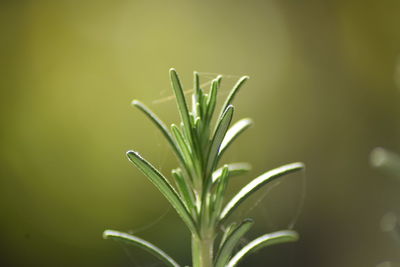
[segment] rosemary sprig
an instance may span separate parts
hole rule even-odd
[[[278,177],[305,168],[302,163],[294,163],[285,165],[267,172],[254,179],[240,190],[232,199],[226,202],[225,193],[228,186],[230,177],[246,173],[250,169],[250,165],[246,163],[236,163],[226,164],[219,168],[218,164],[223,154],[236,138],[252,125],[252,120],[247,118],[238,121],[231,126],[234,110],[232,103],[238,92],[248,79],[247,75],[242,77],[233,88],[224,103],[218,117],[214,129],[211,124],[215,111],[218,93],[223,76],[219,76],[212,81],[209,93],[205,92],[200,85],[199,75],[194,72],[194,92],[192,96],[192,108],[188,107],[180,80],[175,69],[170,69],[170,76],[171,82],[182,122],[178,125],[172,125],[170,131],[165,125],[154,113],[138,100],[134,100],[132,104],[141,110],[158,128],[170,144],[178,159],[180,167],[172,171],[172,178],[175,186],[168,181],[163,174],[135,151],[127,151],[128,159],[147,176],[150,181],[155,185],[170,203],[190,230],[192,237],[192,261],[193,267],[213,267],[236,266],[244,257],[260,248],[277,243],[296,241],[299,237],[296,232],[289,230],[280,231],[261,236],[252,241],[235,254],[234,251],[243,235],[248,232],[253,224],[253,220],[245,219],[239,224],[234,222],[225,227],[225,231],[220,230],[228,217],[243,201],[256,191]],[[167,265],[176,267],[180,265],[163,251],[152,244],[138,237],[112,230],[106,230],[102,236],[127,243],[143,248],[157,257]],[[218,245],[216,239],[218,234],[222,235]]]

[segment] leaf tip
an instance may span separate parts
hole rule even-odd
[[[247,223],[254,224],[254,220],[250,218],[245,218],[242,222],[242,223],[246,223],[247,225]]]
[[[169,72],[171,76],[173,75],[177,75],[177,72],[175,68],[171,68],[170,67]]]
[[[284,238],[285,241],[282,242],[295,242],[299,240],[300,238],[298,232],[291,230],[282,230],[271,234],[271,237],[274,238]]]
[[[138,152],[131,150],[130,150],[126,152],[126,154],[129,160],[130,158],[130,161],[133,157],[137,157],[141,158],[141,156]]]
[[[141,104],[141,102],[139,100],[135,99],[134,98],[131,102],[132,107],[133,106],[137,106]]]
[[[110,236],[114,235],[115,231],[111,230],[105,230],[102,235],[103,239],[109,239]]]
[[[233,111],[234,110],[234,106],[231,104],[230,104],[226,107],[225,112],[229,111],[227,110],[232,110]]]
[[[305,169],[306,166],[305,165],[303,162],[297,162],[293,164],[297,165],[297,168],[300,169]]]
[[[254,120],[250,118],[242,118],[244,119],[240,120],[244,122],[242,123],[246,125],[246,129],[248,127],[250,127],[254,125]]]
[[[293,230],[282,230],[272,234],[274,235],[272,236],[284,236],[288,238],[288,241],[298,241],[300,237],[298,233],[299,232],[297,232]]]

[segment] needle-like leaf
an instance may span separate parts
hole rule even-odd
[[[202,118],[205,118],[207,107],[207,102],[208,96],[200,87],[198,94],[198,98],[201,110],[202,110]]]
[[[206,104],[203,90],[200,88],[200,84],[199,86],[196,90],[196,101],[197,99],[196,108],[196,115],[201,117],[203,120],[205,115],[206,109],[205,110]]]
[[[153,255],[162,261],[168,266],[173,267],[179,267],[181,266],[166,253],[162,250],[151,243],[138,237],[125,233],[117,231],[111,230],[106,230],[103,234],[103,238],[107,239],[111,239],[124,242],[128,244],[136,246],[141,248],[145,250]]]
[[[240,120],[231,126],[227,132],[220,147],[219,152],[219,157],[223,156],[222,155],[231,143],[243,132],[253,124],[253,122],[250,118],[246,118]]]
[[[188,209],[189,210],[190,210],[193,217],[194,218],[197,216],[196,211],[195,204],[196,202],[194,194],[192,190],[193,187],[191,181],[190,181],[184,177],[180,169],[176,169],[172,170],[172,174],[176,182],[177,187]]]
[[[200,82],[199,73],[196,71],[194,71],[194,85],[195,95],[199,96],[200,88]]]
[[[240,175],[245,173],[251,170],[251,165],[248,163],[241,162],[237,163],[231,163],[226,165],[228,165],[229,177]],[[212,177],[212,182],[215,183],[220,177],[222,173],[223,167],[220,168],[213,172]]]
[[[198,95],[194,94],[192,96],[192,113],[195,118],[199,117],[200,111],[200,104],[198,102],[197,96]]]
[[[220,241],[220,242],[219,246],[218,251],[220,251],[226,240],[237,227],[238,226],[236,222],[233,222],[229,224],[223,232],[223,235]]]
[[[143,158],[135,151],[128,151],[127,155],[130,161],[146,175],[149,179],[161,192],[167,199],[181,217],[193,234],[197,232],[194,221],[189,212],[186,208],[183,202],[175,190],[165,177],[147,161]]]
[[[177,145],[173,139],[171,134],[163,122],[158,118],[156,114],[152,112],[149,108],[139,101],[137,100],[132,100],[132,105],[136,107],[142,111],[159,129],[161,132],[165,137],[170,144],[172,148],[176,154],[179,160],[183,163],[183,158],[181,154]]]
[[[293,242],[298,240],[298,235],[296,232],[289,230],[285,230],[283,231],[279,231],[268,234],[261,236],[254,240],[249,243],[244,247],[236,254],[232,258],[226,266],[227,267],[233,267],[237,265],[243,258],[252,253],[263,247],[276,244],[288,242]]]
[[[185,130],[186,133],[191,143],[193,142],[192,137],[192,131],[191,129],[193,125],[192,125],[189,114],[184,94],[182,86],[177,73],[175,69],[171,68],[170,71],[171,84],[174,91],[179,111]]]
[[[299,170],[304,168],[304,163],[293,163],[285,165],[269,171],[258,177],[253,180],[239,191],[227,204],[221,213],[220,218],[221,221],[225,220],[232,212],[232,211],[238,207],[241,202],[242,202],[252,194],[266,184],[270,182],[283,175]]]
[[[193,88],[194,92],[192,95],[192,112],[196,117],[200,117],[201,116],[199,99],[200,87],[200,81],[198,72],[195,71],[193,74],[194,75],[193,84]]]
[[[177,146],[178,146],[179,150],[182,154],[183,155],[184,163],[186,167],[188,172],[189,172],[194,169],[193,168],[193,164],[192,155],[190,149],[190,145],[188,144],[179,128],[174,124],[172,124],[171,127],[172,132],[175,138]]]
[[[228,182],[229,178],[229,169],[228,165],[224,165],[220,178],[219,180],[218,178],[218,182],[215,193],[214,201],[213,201],[211,210],[213,211],[212,217],[212,221],[213,223],[218,220],[219,215],[223,204],[224,197]]]
[[[222,77],[220,74],[216,79],[214,79],[212,83],[211,88],[208,99],[207,104],[206,121],[211,121],[212,116],[214,112],[217,100],[217,94],[220,84]]]
[[[250,219],[245,219],[236,229],[232,231],[230,235],[227,237],[220,250],[216,258],[215,267],[225,267],[229,259],[232,255],[232,253],[234,249],[237,245],[240,240],[244,235],[250,229],[254,222]]]
[[[242,86],[249,78],[248,76],[242,76],[234,86],[230,93],[226,99],[223,105],[221,110],[221,114],[223,113],[228,106],[232,103],[234,98],[239,90]]]
[[[206,172],[207,175],[210,175],[214,168],[217,163],[216,159],[217,159],[219,149],[232,119],[234,109],[233,106],[228,106],[224,113],[222,115],[218,122],[217,127],[212,140],[208,155],[208,158]]]
[[[194,155],[188,140],[184,137],[186,137],[176,125],[172,124],[171,126],[172,132],[175,138],[177,144],[179,148],[182,153],[184,160],[184,165],[186,168],[186,172],[191,175],[192,178],[197,176],[195,176],[196,171],[198,176],[201,172],[201,167],[199,163],[195,159],[195,155]]]

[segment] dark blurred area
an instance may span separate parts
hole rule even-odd
[[[198,70],[204,83],[217,74],[224,74],[222,97],[226,95],[231,87],[242,74],[252,77],[235,100],[236,120],[243,117],[252,117],[256,125],[241,137],[225,156],[226,161],[248,161],[254,166],[251,174],[235,180],[230,189],[232,193],[263,171],[294,161],[303,161],[307,164],[306,177],[291,175],[247,203],[256,222],[251,238],[263,233],[287,228],[292,223],[302,238],[295,244],[285,244],[263,250],[243,262],[242,266],[352,267],[375,266],[388,260],[400,262],[399,248],[380,228],[380,219],[388,211],[400,213],[400,183],[369,167],[368,155],[375,146],[383,146],[400,153],[400,91],[396,72],[400,48],[400,1],[288,1],[71,1],[0,1],[1,49],[0,90],[0,205],[1,211],[0,266],[162,266],[157,260],[135,248],[125,247],[102,238],[102,231],[108,228],[132,232],[160,246],[184,265],[190,265],[190,234],[165,199],[125,157],[127,149],[136,149],[167,175],[178,164],[158,130],[140,112],[129,105],[133,98],[141,99],[169,124],[178,120],[177,111],[168,80],[168,69],[173,66],[177,69],[188,91],[192,85],[192,71]]]

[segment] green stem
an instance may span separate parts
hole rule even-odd
[[[211,234],[209,235],[208,235],[204,238],[200,238],[200,237],[196,235],[192,235],[192,253],[193,267],[213,267],[213,254],[214,236],[215,235]]]

